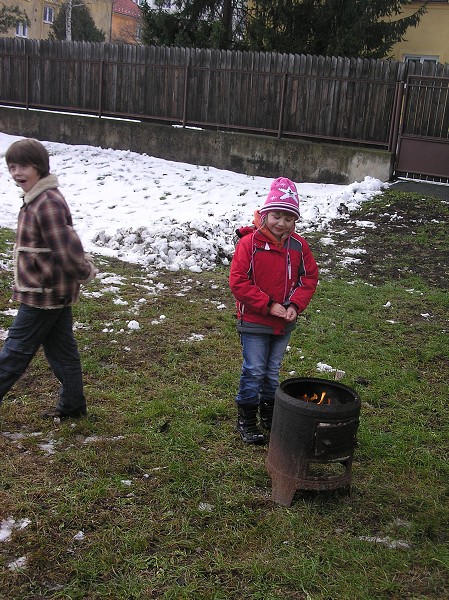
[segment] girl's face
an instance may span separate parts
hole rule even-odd
[[[283,236],[289,233],[294,229],[296,218],[294,214],[286,212],[280,211],[274,211],[268,213],[265,225],[269,230],[276,238],[279,242]]]
[[[25,193],[31,190],[34,186],[41,178],[41,177],[38,171],[34,166],[15,163],[9,163],[8,166],[9,172],[14,180],[22,189]]]

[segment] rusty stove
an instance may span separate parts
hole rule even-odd
[[[316,378],[295,378],[282,381],[276,392],[276,398],[266,466],[272,480],[272,498],[274,502],[286,506],[290,505],[297,490],[333,490],[344,487],[350,488],[352,475],[352,465],[361,404],[359,397],[354,390],[336,381]]]

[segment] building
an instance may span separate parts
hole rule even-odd
[[[29,25],[23,22],[17,22],[16,28],[0,35],[2,37],[19,37],[33,39],[47,39],[58,10],[64,0],[2,0],[3,4],[8,7],[17,7],[28,16],[29,21]],[[110,41],[111,37],[112,11],[114,0],[84,0],[91,14],[97,28],[103,31],[105,35],[105,41]]]
[[[141,10],[137,1],[131,0],[115,0],[113,6],[111,36],[111,42],[131,44],[139,44],[141,36]]]
[[[427,7],[427,13],[423,15],[417,28],[409,28],[405,35],[405,40],[395,45],[391,52],[391,57],[400,61],[408,61],[449,63],[449,0],[429,0]],[[408,5],[404,4],[401,16],[408,16],[416,11],[422,2],[412,0]]]
[[[114,0],[112,17],[111,42],[131,44],[141,44],[141,26],[142,28],[140,4],[141,6],[145,0]],[[165,11],[174,12],[176,9],[175,0],[164,0],[158,6],[156,0],[147,0],[148,6],[153,9],[161,9]]]

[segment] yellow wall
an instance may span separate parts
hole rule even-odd
[[[105,42],[109,42],[111,38],[112,15],[114,0],[84,0],[91,13],[93,19],[97,28],[103,31],[105,35]]]
[[[47,39],[51,28],[51,24],[44,23],[43,18],[44,5],[54,7],[56,16],[58,8],[62,2],[61,0],[2,0],[3,4],[10,7],[16,6],[22,11],[26,13],[30,21],[27,38],[32,39]],[[110,41],[113,0],[85,0],[86,5],[89,9],[96,26],[105,33],[105,41]],[[16,34],[15,27],[4,34],[0,34],[1,37],[15,37]]]
[[[139,44],[140,40],[138,35],[140,20],[134,17],[115,13],[113,13],[112,19],[111,42],[118,42],[130,44]]]
[[[417,28],[409,28],[405,35],[405,41],[399,43],[394,46],[390,54],[392,58],[402,61],[406,55],[415,55],[422,56],[437,57],[439,63],[449,63],[449,2],[430,2],[427,6],[427,12],[422,18]],[[405,6],[401,16],[408,16],[417,10],[421,3],[417,2],[411,2],[410,6]]]
[[[33,1],[27,0],[2,0],[3,4],[9,7],[17,6],[18,8],[28,16],[30,23],[28,30],[28,38],[33,39],[46,39],[50,30],[50,24],[43,23],[43,13],[44,1],[42,0]],[[46,1],[45,4],[54,8],[56,12],[59,2],[52,0]],[[15,37],[16,31],[14,27],[6,33],[1,35],[3,37]]]

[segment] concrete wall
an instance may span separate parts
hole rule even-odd
[[[369,176],[385,181],[392,177],[393,155],[385,151],[296,140],[279,140],[274,137],[183,128],[147,123],[23,109],[0,107],[0,131],[7,134],[37,138],[43,141],[52,141],[75,145],[79,144],[134,151],[169,160],[224,169],[252,175],[270,177],[286,176],[297,182],[349,184]]]

